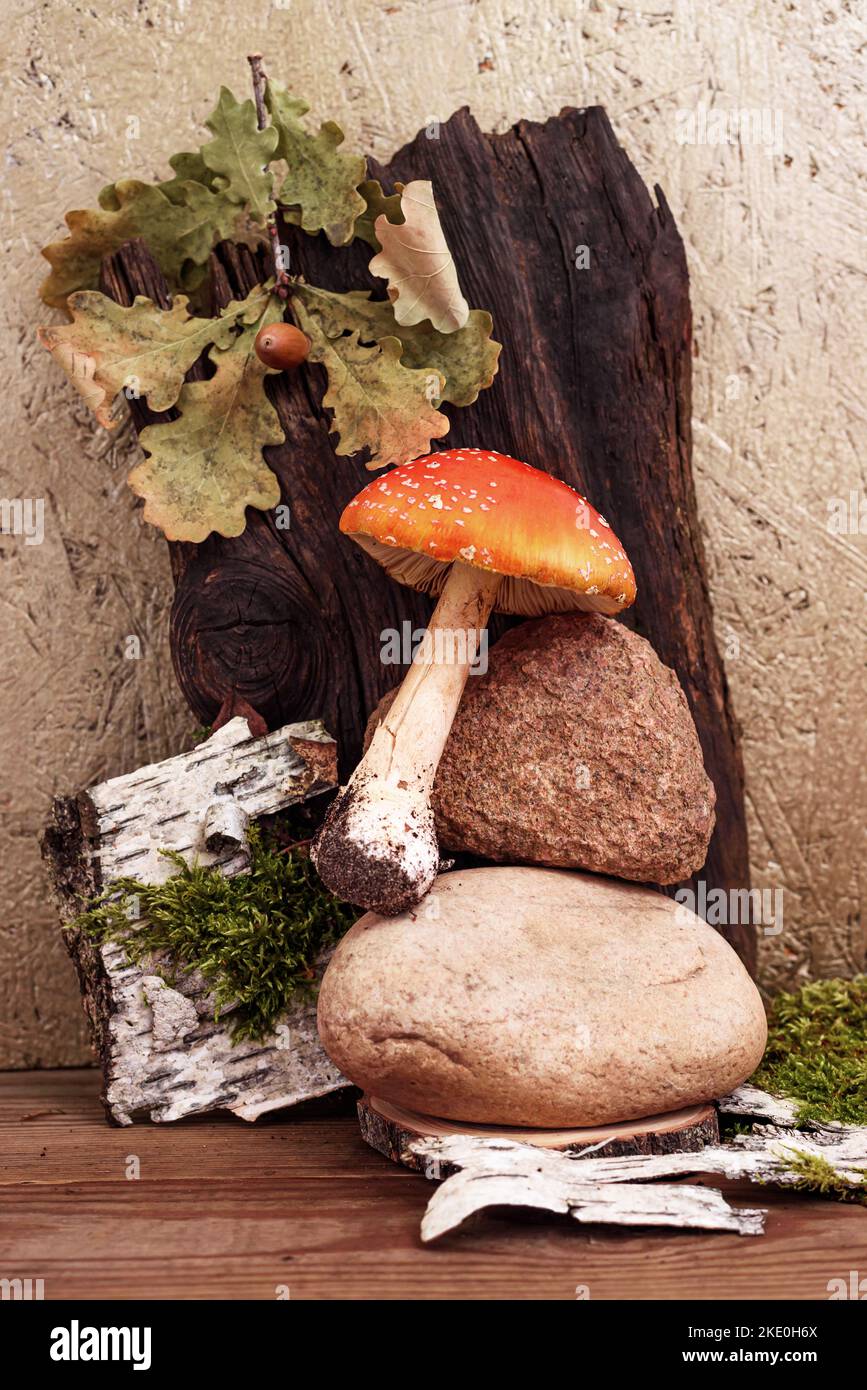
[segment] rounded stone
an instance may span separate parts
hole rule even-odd
[[[685,907],[649,889],[556,870],[508,867],[475,869],[442,875],[415,910],[391,919],[367,913],[339,943],[320,987],[318,1019],[321,1041],[332,1060],[355,1085],[409,1109],[457,1121],[549,1128],[605,1124],[671,1111],[723,1095],[745,1080],[757,1066],[766,1042],[766,1019],[759,993],[736,954],[720,935]]]
[[[638,881],[668,884],[686,880],[703,865],[714,824],[715,790],[705,771],[700,744],[685,695],[674,672],[663,664],[647,641],[610,617],[575,613],[533,620],[511,630],[490,649],[487,673],[469,677],[438,768],[431,801],[441,849],[474,853],[492,860],[582,869]],[[370,720],[368,739],[394,696],[383,698]]]

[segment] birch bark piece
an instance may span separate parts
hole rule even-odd
[[[423,1169],[426,1161],[413,1147],[416,1140],[467,1136],[494,1141],[500,1139],[563,1152],[578,1152],[601,1148],[606,1155],[655,1154],[674,1152],[693,1152],[720,1139],[716,1108],[709,1104],[692,1106],[680,1111],[636,1121],[584,1129],[523,1129],[507,1127],[465,1125],[416,1113],[374,1096],[364,1094],[358,1102],[359,1127],[365,1142],[391,1160],[415,1170]]]
[[[757,1132],[739,1136],[729,1144],[710,1144],[692,1153],[612,1155],[602,1145],[582,1153],[562,1153],[504,1139],[467,1134],[411,1139],[404,1161],[432,1179],[446,1178],[429,1203],[422,1225],[422,1238],[429,1241],[455,1229],[475,1213],[498,1206],[528,1206],[559,1213],[567,1211],[579,1220],[641,1225],[666,1224],[673,1226],[736,1230],[741,1234],[761,1234],[763,1213],[755,1210],[733,1210],[721,1199],[706,1210],[696,1195],[710,1189],[681,1185],[666,1188],[666,1194],[655,1207],[645,1197],[659,1181],[705,1174],[787,1187],[803,1181],[795,1162],[799,1153],[825,1160],[841,1182],[862,1190],[867,1159],[867,1127],[836,1125],[806,1131],[760,1121]],[[721,1104],[730,1113],[783,1114],[795,1107],[752,1086],[743,1086]],[[625,1185],[639,1196],[615,1198],[615,1188]]]
[[[164,882],[175,870],[160,850],[169,848],[229,875],[244,871],[249,862],[244,833],[247,823],[332,788],[336,783],[336,745],[318,720],[290,725],[254,740],[244,719],[235,718],[194,750],[95,786],[75,799],[58,799],[43,840],[64,924],[72,920],[86,900],[126,875],[150,884]],[[158,975],[159,957],[141,966],[130,964],[119,945],[94,946],[82,932],[64,930],[64,938],[78,972],[85,1007],[103,1071],[104,1101],[109,1119],[124,1126],[143,1116],[162,1123],[207,1111],[226,1110],[250,1121],[267,1112],[344,1090],[349,1084],[320,1048],[313,1003],[301,1003],[289,1010],[266,1041],[232,1044],[225,1017],[215,1024],[213,998],[196,972],[173,988]],[[320,975],[328,957],[319,962]]]
[[[470,1169],[456,1174],[432,1197],[422,1221],[421,1236],[425,1244],[453,1231],[479,1211],[505,1207],[532,1208],[570,1216],[580,1223],[712,1231],[743,1235],[763,1235],[765,1209],[732,1208],[717,1189],[669,1184],[637,1184],[626,1187],[613,1184],[541,1182],[531,1164],[527,1161],[507,1173]]]

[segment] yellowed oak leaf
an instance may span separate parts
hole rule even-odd
[[[367,291],[336,292],[299,282],[293,291],[320,321],[327,336],[334,339],[347,331],[358,330],[361,343],[376,342],[387,336],[398,336],[403,346],[401,361],[405,367],[437,369],[445,378],[442,400],[460,406],[472,405],[481,390],[490,387],[496,374],[502,345],[491,338],[493,323],[490,313],[483,310],[470,310],[465,327],[448,334],[441,333],[427,321],[409,327],[396,322],[393,304],[389,301],[373,300]]]
[[[270,295],[263,312],[260,286],[245,302],[231,306],[245,326],[226,349],[214,348],[211,359],[217,369],[210,380],[184,384],[177,401],[180,416],[173,421],[148,426],[139,437],[147,456],[129,475],[130,487],[145,500],[144,519],[161,528],[169,539],[202,542],[212,531],[228,537],[243,533],[246,507],[269,510],[280,502],[279,482],[263,458],[262,447],[282,443],[284,434],[276,411],[265,394],[264,380],[269,371],[257,358],[253,344],[258,329],[282,317],[282,305]]]
[[[97,286],[101,258],[116,251],[127,239],[142,236],[170,284],[178,284],[183,271],[191,283],[200,274],[214,242],[231,234],[239,209],[224,194],[189,181],[180,183],[173,201],[157,187],[134,180],[122,180],[101,192],[101,208],[69,211],[65,218],[70,235],[45,247],[42,252],[53,268],[40,290],[43,301],[62,309],[70,292]]]
[[[440,224],[431,182],[417,179],[402,188],[400,205],[405,221],[395,226],[384,213],[376,218],[375,234],[383,250],[369,262],[370,273],[388,280],[388,294],[393,303],[395,316],[399,324],[410,326],[428,319],[440,333],[451,333],[466,325],[470,308],[461,291],[455,265]]]
[[[333,246],[346,245],[353,237],[356,221],[367,209],[366,199],[357,186],[365,179],[366,161],[365,156],[346,154],[340,150],[345,135],[333,121],[324,121],[316,135],[309,134],[301,120],[309,109],[307,103],[295,97],[277,84],[268,82],[266,92],[266,100],[274,128],[279,136],[275,155],[286,162],[288,172],[279,194],[281,205],[288,209],[287,220],[297,223],[308,233],[323,230]]]
[[[348,457],[367,447],[371,452],[367,468],[375,469],[407,461],[429,451],[431,441],[447,434],[450,421],[433,407],[432,401],[441,397],[445,378],[435,369],[409,369],[400,362],[403,346],[397,337],[384,337],[374,347],[360,344],[358,331],[330,340],[314,315],[306,313],[296,300],[296,307],[302,326],[311,338],[311,360],[324,364],[328,375],[328,388],[322,403],[333,412],[333,428],[340,438],[335,452]]]
[[[170,310],[159,309],[150,299],[139,295],[128,308],[95,291],[80,291],[70,296],[66,306],[73,317],[69,325],[38,328],[38,338],[69,377],[103,426],[112,430],[121,417],[112,410],[115,399],[122,391],[130,398],[146,396],[153,411],[163,411],[175,404],[187,372],[209,343],[228,346],[237,315],[226,314],[218,318],[199,318],[189,315],[186,296],[177,296]]]

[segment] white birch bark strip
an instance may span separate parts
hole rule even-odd
[[[796,1108],[753,1087],[743,1087],[723,1104],[737,1104],[736,1113],[790,1118],[786,1125],[763,1123],[757,1133],[739,1137],[730,1144],[712,1145],[693,1153],[604,1157],[604,1143],[587,1153],[551,1151],[509,1140],[462,1136],[415,1139],[408,1147],[429,1178],[438,1179],[451,1172],[431,1199],[422,1226],[423,1239],[430,1240],[456,1228],[473,1213],[493,1206],[528,1206],[555,1212],[569,1212],[578,1220],[640,1225],[653,1224],[762,1233],[762,1212],[754,1210],[733,1211],[720,1195],[706,1208],[706,1195],[715,1190],[694,1186],[660,1184],[658,1180],[706,1174],[789,1187],[802,1179],[793,1165],[793,1149],[822,1159],[831,1165],[840,1180],[855,1187],[862,1185],[867,1167],[867,1128],[838,1125],[815,1131],[797,1130],[792,1123]],[[621,1186],[642,1196],[617,1202],[612,1194]],[[655,1209],[646,1193],[662,1190],[666,1193]]]
[[[477,1212],[502,1207],[531,1208],[569,1216],[581,1223],[716,1231],[747,1235],[762,1235],[765,1212],[759,1209],[733,1209],[717,1189],[677,1184],[630,1184],[581,1182],[580,1166],[561,1153],[555,1156],[565,1162],[566,1171],[539,1170],[529,1146],[520,1146],[524,1152],[501,1155],[499,1164],[488,1167],[471,1166],[449,1177],[432,1196],[422,1221],[421,1236],[426,1244],[456,1229]]]
[[[221,867],[228,875],[246,866],[246,852],[232,843],[232,835],[212,850],[206,843],[218,804],[223,823],[238,823],[273,813],[336,785],[336,746],[319,721],[290,725],[257,739],[251,736],[245,719],[236,717],[191,751],[110,780],[88,790],[96,824],[87,828],[95,842],[94,859],[102,886],[128,875],[149,883],[162,883],[176,871],[161,850],[179,851],[187,861]]]
[[[774,1096],[747,1082],[717,1103],[720,1113],[736,1118],[774,1125],[784,1128],[801,1128],[817,1135],[829,1132],[838,1132],[847,1128],[838,1121],[797,1121],[797,1105],[789,1099]]]
[[[686,1176],[700,1173],[789,1186],[800,1179],[792,1164],[793,1149],[828,1162],[841,1180],[856,1186],[860,1184],[867,1164],[867,1129],[845,1130],[834,1143],[817,1143],[814,1135],[795,1130],[775,1130],[761,1136],[741,1136],[729,1145],[709,1146],[697,1152],[605,1158],[600,1145],[592,1155],[583,1158],[580,1152],[562,1153],[510,1142],[458,1135],[440,1139],[420,1139],[409,1145],[412,1153],[425,1160],[424,1171],[429,1178],[453,1168],[466,1169],[512,1161],[513,1152],[523,1161],[532,1156],[536,1169],[545,1176],[560,1173],[564,1164],[572,1168],[580,1164],[582,1182],[633,1182]]]

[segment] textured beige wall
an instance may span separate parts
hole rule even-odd
[[[3,0],[2,121],[7,147],[3,185],[2,496],[45,498],[45,540],[39,547],[1,536],[3,618],[0,717],[4,754],[0,851],[0,1065],[74,1063],[86,1055],[76,989],[48,904],[35,841],[50,798],[175,750],[191,723],[174,688],[164,637],[171,584],[162,540],[140,523],[123,480],[125,449],[98,432],[34,340],[41,245],[58,234],[64,209],[92,205],[102,183],[121,175],[157,176],[209,109],[221,80],[239,90],[246,84],[245,52],[261,46],[273,71],[346,128],[349,144],[385,158],[422,125],[469,102],[484,127],[501,129],[520,116],[544,119],[565,104],[603,103],[645,180],[662,183],[689,247],[696,326],[695,463],[719,628],[744,734],[755,880],[762,888],[784,888],[784,930],[762,944],[765,979],[771,984],[864,966],[865,938],[861,918],[867,799],[864,745],[866,538],[827,534],[827,498],[867,490],[858,448],[865,422],[863,244],[864,106],[857,65],[866,38],[852,1],[598,0],[582,5],[564,0],[174,0],[53,0],[25,7]],[[678,109],[761,110],[782,123],[781,147],[774,157],[750,137],[730,145],[679,143]],[[131,633],[141,638],[141,660],[124,660],[123,643]]]

